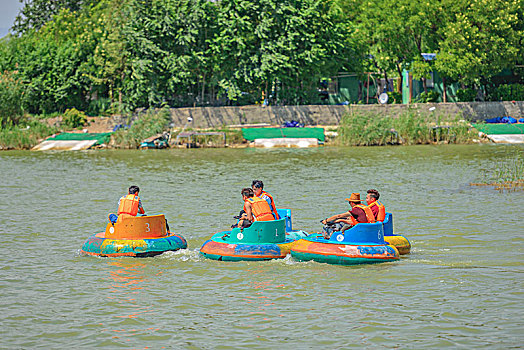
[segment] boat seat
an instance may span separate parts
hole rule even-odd
[[[335,243],[346,244],[372,244],[370,245],[379,244],[384,244],[384,234],[383,223],[379,222],[377,223],[360,223],[342,233],[338,232],[334,232],[331,236],[329,240]]]
[[[393,232],[393,218],[391,213],[386,213],[385,220],[384,218],[383,225],[384,235],[386,236],[390,236],[394,235]]]
[[[285,219],[286,231],[287,232],[293,231],[292,226],[291,213],[291,209],[277,209],[277,212],[279,216],[281,219]]]
[[[233,228],[227,240],[228,242],[235,243],[249,243],[253,244],[262,243],[281,243],[285,241],[286,228],[285,219],[278,219],[280,220],[264,221],[254,221],[251,226],[242,230],[239,228]]]

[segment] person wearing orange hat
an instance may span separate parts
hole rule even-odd
[[[359,223],[374,223],[375,219],[373,213],[370,208],[361,204],[360,193],[352,193],[350,197],[345,199],[349,202],[351,208],[348,212],[337,214],[323,220],[321,222],[325,225],[329,222],[341,223],[345,224],[340,228],[341,233]],[[326,239],[330,237],[325,237]]]

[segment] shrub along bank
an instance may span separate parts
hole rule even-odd
[[[165,108],[160,110],[149,109],[139,115],[138,119],[135,120],[129,128],[117,130],[114,134],[110,146],[116,148],[120,148],[137,149],[143,140],[151,136],[165,132],[170,132],[172,141],[183,129],[171,129],[171,118],[169,108]],[[197,131],[204,132],[225,132],[226,144],[242,144],[244,141],[240,130],[226,127],[221,128],[211,128]],[[194,135],[191,139],[191,143],[195,143],[202,146],[215,147],[224,147],[223,139],[212,135]],[[192,128],[188,128],[183,131],[196,131]],[[186,139],[180,142],[189,141]]]
[[[334,140],[335,144],[346,146],[369,146],[393,144],[411,145],[416,144],[449,143],[469,143],[478,138],[478,131],[472,128],[469,123],[459,117],[422,115],[413,110],[409,110],[396,117],[392,117],[379,114],[374,115],[348,114],[344,115],[338,129],[338,137]]]
[[[154,135],[161,133],[168,130],[170,121],[171,121],[169,111],[166,109],[162,109],[156,113],[154,110],[148,110],[141,114],[137,120],[133,122],[130,128],[117,130],[113,135],[112,139],[111,146],[117,148],[129,148],[134,149],[138,148],[142,140]]]
[[[371,114],[351,113],[343,116],[337,130],[337,136],[326,141],[328,145],[352,146],[405,145],[441,143],[471,143],[478,138],[478,131],[467,122],[459,117],[423,115],[414,110],[408,110],[393,117],[380,114]],[[63,114],[59,126],[50,126],[44,119],[37,117],[24,117],[16,127],[9,123],[0,128],[0,149],[30,149],[47,136],[57,132],[70,130],[84,127],[86,122],[82,112],[71,110]],[[160,110],[149,109],[141,113],[129,128],[120,129],[113,133],[112,140],[109,147],[116,148],[136,149],[145,138],[167,131],[171,132],[172,139],[180,133],[180,129],[171,129],[171,120],[169,110],[165,108]],[[225,132],[226,144],[231,146],[245,143],[240,130],[226,127],[200,130],[199,131]],[[223,147],[223,141],[216,136],[198,135],[192,137],[192,142],[202,146],[217,147]],[[188,132],[194,129],[183,129]]]
[[[87,125],[87,115],[83,112],[72,108],[66,110],[62,115],[58,126],[52,125],[45,120],[49,118],[59,117],[56,113],[49,115],[32,116],[28,114],[23,114],[16,117],[16,120],[11,118],[4,118],[0,124],[0,149],[30,149],[42,140],[55,133],[65,131],[82,128]]]
[[[37,144],[43,139],[59,131],[59,129],[53,126],[49,126],[48,124],[37,119],[29,120],[24,119],[17,125],[13,125],[8,123],[4,126],[0,126],[0,150],[17,149],[30,149]]]

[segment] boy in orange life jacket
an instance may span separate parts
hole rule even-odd
[[[251,186],[254,192],[254,195],[258,197],[267,201],[270,207],[274,217],[276,220],[280,219],[276,207],[275,202],[272,196],[268,193],[263,190],[264,186],[263,182],[260,180],[253,180]]]
[[[367,205],[371,210],[374,216],[376,221],[384,221],[385,217],[385,208],[382,203],[378,201],[380,195],[378,191],[374,189],[369,189],[367,193],[366,199]]]
[[[272,213],[268,203],[264,200],[254,195],[254,191],[250,188],[244,188],[241,192],[242,198],[244,202],[244,210],[246,214],[247,219],[251,222],[256,221],[270,221],[275,219]],[[239,225],[240,228],[240,222]]]
[[[141,214],[145,214],[140,198],[138,196],[139,190],[139,186],[130,186],[128,190],[128,194],[120,198],[118,205],[118,212],[117,212],[119,219],[128,216],[136,216],[140,212]]]

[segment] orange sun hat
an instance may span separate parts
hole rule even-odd
[[[361,203],[360,194],[358,193],[352,193],[350,196],[350,198],[346,198],[345,200],[350,202],[354,202]]]

